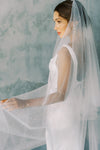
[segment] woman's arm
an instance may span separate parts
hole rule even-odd
[[[8,111],[12,111],[16,109],[20,109],[30,107],[34,107],[41,106],[43,104],[44,100],[45,97],[39,97],[41,98],[36,98],[32,99],[24,100],[18,98],[14,98],[6,99],[0,101],[0,106],[2,106],[2,108],[8,110]],[[59,93],[54,93],[52,94],[51,94],[48,96],[48,100],[46,104],[45,105],[51,104],[56,102],[61,101],[61,99],[58,94]]]
[[[60,101],[63,101],[64,98],[64,94],[61,94],[57,92],[55,93],[48,95],[47,100],[47,101],[44,105],[52,104]],[[27,100],[26,105],[26,107],[37,106],[41,106],[42,105],[44,101],[44,97],[40,97],[42,98],[31,99]]]
[[[65,91],[66,93],[69,78],[71,65],[71,56],[68,49],[65,47],[63,47],[63,49],[62,47],[60,51],[59,49],[57,60],[58,75],[57,86],[57,92],[50,95],[48,97],[46,104],[50,104],[58,102],[63,101],[65,96]]]
[[[65,47],[63,47],[58,53],[57,61],[58,73],[57,90],[58,91],[52,94],[48,95],[47,100],[45,104],[46,105],[51,104],[65,100],[64,99],[65,93],[67,88],[70,71],[71,63],[71,57],[69,52],[67,48]],[[17,98],[13,98],[9,99],[6,101],[1,101],[0,104],[4,106],[2,107],[6,109],[12,110],[20,108],[30,107],[37,106],[41,106],[43,104],[44,100],[45,97],[41,97],[39,98],[24,100],[22,100]]]
[[[57,88],[57,92],[56,92],[52,94],[48,95],[47,100],[45,104],[46,105],[51,104],[62,101],[64,100],[65,94],[67,87],[70,73],[71,63],[71,56],[68,49],[65,47],[63,47],[58,53],[57,61],[58,73]],[[29,106],[30,105],[32,104],[34,106],[39,106],[43,104],[44,98],[38,98],[34,101],[35,100],[29,100],[30,102]]]

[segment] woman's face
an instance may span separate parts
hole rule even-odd
[[[65,31],[68,24],[67,20],[64,18],[58,15],[60,14],[56,11],[54,11],[53,19],[55,23],[54,31],[55,29],[60,37],[61,39],[63,36]]]

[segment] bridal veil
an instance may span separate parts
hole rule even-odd
[[[33,107],[29,107],[12,111],[8,111],[0,106],[0,149],[3,150],[27,150],[46,144],[46,140],[45,133],[47,127],[48,113],[52,113],[52,121],[54,121],[54,126],[59,132],[63,127],[66,132],[70,128],[77,129],[77,133],[79,138],[79,146],[80,150],[84,150],[86,137],[88,137],[89,150],[99,150],[100,142],[100,133],[99,129],[100,123],[100,116],[99,112],[100,104],[100,72],[98,60],[93,35],[91,24],[91,21],[88,15],[86,10],[80,2],[76,0],[70,2],[72,3],[71,16],[67,27],[64,36],[60,39],[58,36],[54,50],[53,57],[59,52],[62,47],[66,47],[69,51],[71,58],[71,68],[68,82],[63,101],[61,101],[47,105],[48,99],[50,93],[50,89],[52,86],[49,73],[48,84],[30,92],[17,96],[19,98],[24,99],[22,100],[33,98],[44,97],[44,101],[41,106]],[[63,92],[63,88],[65,84],[67,71],[66,73],[59,91],[55,91],[57,98],[61,97]],[[63,114],[59,112],[64,112],[62,118],[60,122],[62,123],[58,124],[59,117],[53,120],[53,114],[57,113],[57,110],[59,110],[58,116],[59,115]],[[54,97],[52,95],[52,100],[55,99],[55,94]],[[58,136],[56,132],[55,137]],[[70,35],[68,33],[70,29]],[[69,39],[71,34],[71,40]],[[63,133],[67,135],[67,132]]]

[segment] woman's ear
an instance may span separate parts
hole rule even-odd
[[[71,25],[72,26],[69,22],[68,24],[65,31],[64,36],[65,37],[66,36],[70,36],[70,34],[72,29]]]
[[[70,36],[72,32],[72,30],[76,28],[78,24],[78,21],[70,21],[67,26],[65,31],[64,38],[66,36]]]

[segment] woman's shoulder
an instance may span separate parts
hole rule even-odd
[[[58,54],[57,59],[57,64],[64,64],[62,63],[66,64],[67,63],[71,60],[71,56],[69,51],[67,47],[63,47],[59,50],[57,56]]]
[[[70,54],[69,50],[67,46],[63,45],[59,51],[58,52],[58,57],[66,57],[70,56]]]

